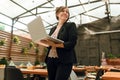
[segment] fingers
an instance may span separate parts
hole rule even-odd
[[[46,44],[50,46],[53,46],[55,43],[47,39],[42,39],[44,40],[40,40],[40,42]]]
[[[40,40],[40,42],[45,44],[51,46],[57,47],[64,48],[64,47],[63,43],[57,44],[52,41],[47,39],[42,39],[44,40]]]

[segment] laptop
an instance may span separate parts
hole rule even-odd
[[[29,32],[33,42],[35,42],[39,43],[40,41],[41,40],[48,39],[56,43],[63,43],[65,42],[59,39],[54,38],[48,35],[43,24],[41,16],[38,17],[34,19],[34,20],[27,24]]]

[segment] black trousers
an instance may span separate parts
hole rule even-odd
[[[70,64],[66,64],[60,63],[58,58],[48,58],[47,64],[48,76],[48,80],[68,80],[69,77],[72,69],[72,63]]]

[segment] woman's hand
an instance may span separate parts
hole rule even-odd
[[[63,43],[55,43],[52,41],[48,39],[44,39],[39,41],[42,42],[40,43],[47,45],[45,46],[50,46],[57,47],[64,48],[64,47]]]
[[[57,44],[59,43],[55,44],[55,47],[64,48],[64,47],[63,43],[61,43]]]

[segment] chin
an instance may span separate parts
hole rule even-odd
[[[63,18],[65,19],[61,19],[64,21],[65,21],[69,18]]]

